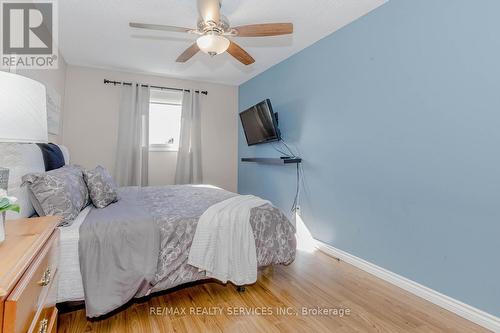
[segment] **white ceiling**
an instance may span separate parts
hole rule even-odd
[[[129,21],[190,27],[195,27],[197,19],[196,0],[59,0],[59,19],[60,49],[67,62],[71,64],[162,75],[179,78],[238,85],[242,83],[367,13],[384,3],[384,0],[222,0],[222,13],[227,16],[232,26],[259,23],[284,22],[293,22],[295,31],[293,36],[288,36],[257,38],[233,38],[236,42],[247,50],[256,60],[255,64],[248,66],[242,65],[226,53],[212,58],[200,52],[185,64],[176,63],[175,59],[195,40],[196,36],[178,33],[132,29],[128,26]]]

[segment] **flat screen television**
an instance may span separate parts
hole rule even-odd
[[[240,113],[240,118],[247,142],[248,146],[281,140],[280,139],[280,132],[278,128],[276,115],[274,114],[270,100],[267,99],[259,103]]]

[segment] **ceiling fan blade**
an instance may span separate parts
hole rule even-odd
[[[236,32],[236,36],[241,37],[256,37],[273,36],[291,34],[293,33],[293,23],[271,23],[269,24],[260,24],[248,25],[233,27]]]
[[[245,50],[238,45],[232,41],[231,41],[227,51],[230,54],[244,65],[249,65],[254,63],[255,61]]]
[[[154,24],[136,23],[133,22],[129,23],[129,27],[136,28],[152,30],[168,31],[175,32],[190,32],[194,30],[194,29],[173,26],[161,25]]]
[[[200,16],[204,22],[207,22],[212,21],[216,23],[220,22],[220,6],[221,8],[220,0],[198,0],[198,8]]]
[[[196,42],[195,42],[180,55],[176,60],[176,62],[184,63],[190,59],[200,50]]]

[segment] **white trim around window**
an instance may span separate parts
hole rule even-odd
[[[149,147],[149,151],[152,152],[176,152],[178,151],[178,147],[177,145],[165,144],[150,144]]]

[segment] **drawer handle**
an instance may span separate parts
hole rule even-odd
[[[51,279],[51,272],[50,268],[47,268],[44,272],[42,278],[38,283],[41,286],[46,286],[50,283]]]
[[[44,319],[40,321],[40,325],[39,328],[38,333],[46,333],[48,328],[48,320],[46,319]]]

